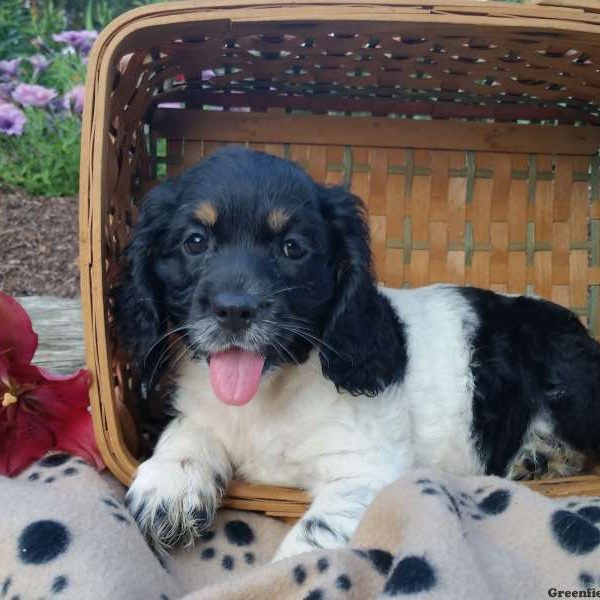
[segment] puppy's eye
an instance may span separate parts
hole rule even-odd
[[[285,256],[291,259],[299,259],[303,257],[307,254],[307,250],[300,245],[296,239],[290,238],[284,240],[282,249]]]
[[[187,253],[191,255],[195,255],[203,253],[206,249],[208,244],[207,236],[202,233],[194,233],[187,238],[184,243],[184,248]]]

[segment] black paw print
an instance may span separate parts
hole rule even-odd
[[[16,543],[16,553],[21,562],[29,567],[33,567],[51,564],[60,559],[69,548],[71,544],[72,536],[70,529],[62,522],[47,519],[31,522],[20,533]],[[53,576],[48,585],[48,597],[57,597],[70,586],[69,577],[59,571],[57,575]],[[0,597],[20,598],[21,595],[16,588],[15,578],[11,574],[0,581]]]
[[[71,455],[64,453],[52,453],[39,460],[36,464],[39,469],[34,470],[27,476],[27,480],[32,481],[37,481],[49,484],[53,483],[60,478],[69,478],[77,475],[80,471],[80,467],[74,465],[87,464],[81,459],[74,459]]]
[[[583,589],[588,589],[596,587],[600,587],[600,574],[595,577],[588,572],[582,571],[579,575],[578,579],[580,584]]]
[[[349,592],[353,586],[353,582],[351,576],[347,573],[334,573],[332,568],[330,571],[330,563],[328,557],[320,557],[315,562],[308,560],[303,563],[298,563],[291,569],[291,579],[297,586],[307,588],[306,594],[303,596],[303,600],[323,600],[325,597],[324,589],[330,589],[334,588],[342,592]],[[369,551],[355,550],[353,551],[365,559]],[[381,570],[377,567],[377,571]]]
[[[489,487],[482,487],[478,488],[471,494],[463,492],[455,496],[442,484],[434,482],[428,479],[420,479],[415,482],[422,487],[421,493],[425,495],[439,496],[447,501],[447,509],[461,519],[466,514],[474,520],[482,520],[488,517],[498,515],[502,513],[509,507],[511,500],[511,492],[507,489],[497,489],[488,493]]]
[[[423,556],[409,555],[398,561],[392,570],[388,578],[384,587],[384,594],[392,596],[413,594],[428,591],[435,587],[437,583],[437,579],[436,572],[430,561]]]
[[[225,553],[219,557],[216,549],[211,543],[217,534],[215,531],[208,531],[204,533],[198,541],[201,546],[199,553],[199,558],[204,561],[215,560],[220,558],[222,568],[226,571],[234,571],[240,564],[249,565],[253,565],[256,560],[256,556],[250,549],[256,538],[253,529],[245,522],[238,519],[227,521],[223,528],[223,532],[228,543],[235,548],[233,551]],[[243,549],[242,553],[238,555],[237,549]]]
[[[600,508],[599,499],[587,499],[580,501],[570,501],[562,508],[554,512],[551,517],[551,530],[555,539],[561,548],[571,554],[578,555],[587,554],[597,549],[600,545]]]

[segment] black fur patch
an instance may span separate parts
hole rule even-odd
[[[233,557],[230,555],[225,555],[222,560],[222,565],[225,570],[233,570],[235,565],[235,561]]]
[[[341,574],[335,581],[335,585],[338,589],[346,591],[352,588],[352,583],[350,579],[347,574]]]
[[[557,437],[583,452],[598,451],[600,445],[600,345],[591,338],[577,317],[571,311],[547,301],[525,297],[509,297],[474,288],[459,288],[460,292],[475,310],[479,321],[472,342],[472,368],[475,384],[473,404],[473,433],[488,474],[504,475],[511,460],[520,448],[526,430],[533,418],[543,409],[552,420]]]
[[[369,240],[369,230],[362,201],[342,187],[326,188],[316,183],[296,164],[264,153],[231,147],[220,150],[176,178],[154,188],[143,201],[132,239],[125,252],[119,283],[114,292],[115,317],[121,340],[138,359],[148,388],[158,379],[169,357],[164,336],[168,324],[180,328],[183,341],[190,344],[188,325],[213,327],[210,348],[248,345],[243,331],[233,332],[215,317],[215,298],[234,293],[243,296],[253,307],[251,322],[261,329],[262,346],[255,350],[265,356],[265,370],[284,363],[305,362],[311,349],[319,348],[323,372],[337,387],[356,395],[374,395],[404,377],[407,355],[404,328],[387,299],[376,290]],[[198,220],[195,210],[209,198],[217,218],[208,226]],[[268,226],[268,217],[275,210],[290,216],[280,232]],[[290,239],[301,252],[293,258],[287,255],[283,249]],[[185,240],[202,239],[201,250],[191,252]],[[205,360],[208,350],[194,345],[194,357]]]
[[[320,530],[325,532],[335,539],[339,539],[347,543],[348,539],[343,533],[334,530],[322,519],[315,517],[311,518],[305,519],[302,522],[304,532],[304,536],[307,542],[308,542],[313,546],[317,548],[322,548],[323,546],[317,539],[317,532]]]

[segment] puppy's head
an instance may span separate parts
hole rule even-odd
[[[367,383],[363,377],[348,377],[349,370],[359,368],[354,341],[357,335],[363,347],[372,336],[365,310],[376,310],[368,232],[362,202],[342,188],[323,188],[293,163],[269,155],[240,148],[228,148],[218,152],[174,180],[156,187],[145,200],[127,252],[122,282],[116,295],[116,314],[122,338],[142,361],[169,330],[180,334],[194,359],[209,362],[213,388],[222,401],[242,405],[253,397],[263,373],[282,364],[303,362],[312,348],[320,350],[324,373],[338,385],[354,393],[373,393],[382,387],[381,377],[375,373]]]

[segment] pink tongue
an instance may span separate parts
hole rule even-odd
[[[265,359],[258,354],[238,349],[232,349],[212,355],[209,363],[210,377],[213,389],[218,398],[223,402],[230,405],[243,405],[249,402],[257,392]]]

